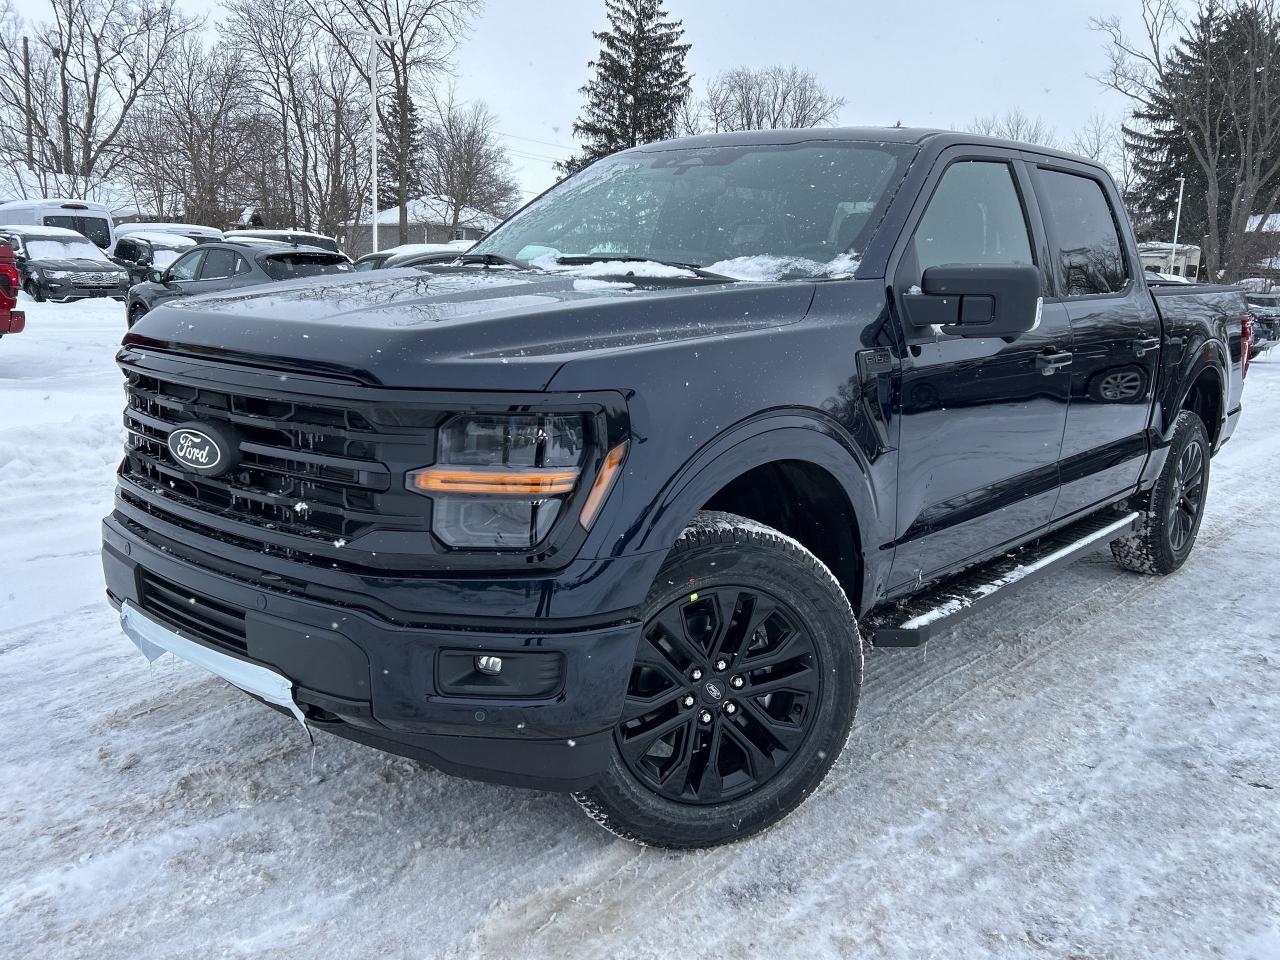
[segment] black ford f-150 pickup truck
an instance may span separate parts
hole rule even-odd
[[[104,535],[105,582],[127,633],[150,658],[168,651],[203,665],[304,723],[462,776],[574,793],[595,818],[625,837],[666,846],[706,846],[747,835],[782,818],[817,787],[844,746],[859,695],[864,645],[910,646],[1081,552],[1108,544],[1124,569],[1171,574],[1191,552],[1206,502],[1210,460],[1237,424],[1248,351],[1243,294],[1230,286],[1147,287],[1119,195],[1100,166],[1036,147],[938,131],[837,129],[728,134],[651,144],[604,159],[533,201],[455,263],[422,272],[326,277],[185,300],[147,313],[126,336],[118,359],[127,379],[127,445]]]

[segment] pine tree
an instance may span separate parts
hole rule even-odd
[[[638,145],[672,137],[676,131],[678,110],[690,95],[691,78],[683,66],[690,45],[682,42],[683,32],[682,21],[670,21],[661,0],[605,0],[609,30],[592,34],[601,45],[601,52],[588,66],[595,74],[580,90],[587,102],[573,126],[574,134],[585,141],[583,152],[559,165],[560,172],[569,174],[606,155]]]
[[[379,144],[379,210],[395,207],[399,204],[398,171],[404,168],[408,173],[408,199],[422,197],[426,192],[426,167],[427,133],[414,102],[409,100],[406,115],[408,151],[406,163],[402,166],[400,160],[400,110],[393,99],[381,116],[383,129]]]

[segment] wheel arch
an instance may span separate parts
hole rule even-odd
[[[1227,381],[1216,364],[1207,360],[1189,372],[1180,401],[1168,426],[1167,434],[1171,435],[1176,421],[1176,413],[1185,410],[1195,413],[1204,424],[1209,436],[1211,450],[1216,451],[1227,414]]]
[[[870,477],[870,464],[864,452],[838,425],[807,413],[789,412],[758,418],[726,431],[698,452],[667,485],[650,516],[654,517],[644,538],[655,549],[673,544],[697,512],[706,509],[724,510],[770,526],[799,541],[829,567],[843,587],[854,610],[861,613],[873,572],[866,559],[874,555],[872,543],[882,506]]]

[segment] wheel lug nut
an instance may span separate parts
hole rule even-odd
[[[723,671],[727,668],[728,664],[727,660],[723,658],[719,658],[715,663],[715,669],[718,671]]]
[[[701,712],[699,716],[700,722],[704,724],[710,724],[712,720],[712,716],[710,712],[704,709]]]
[[[695,699],[693,695],[686,695],[683,699],[682,703],[684,707],[688,708],[693,706],[695,702]]]
[[[703,675],[702,669],[694,667],[690,673],[690,677],[693,681],[697,681],[701,679]]]
[[[731,678],[730,683],[733,688],[738,689],[742,688],[745,682],[742,676],[735,676]]]
[[[731,701],[727,701],[724,706],[724,712],[728,715],[734,715],[737,711],[737,705]]]

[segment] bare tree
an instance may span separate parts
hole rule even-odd
[[[1142,0],[1142,33],[1134,38],[1125,32],[1118,17],[1095,19],[1092,25],[1106,36],[1109,59],[1108,73],[1097,79],[1131,99],[1139,116],[1160,119],[1180,135],[1204,179],[1208,231],[1203,259],[1210,276],[1234,276],[1247,262],[1247,218],[1258,209],[1272,209],[1280,195],[1280,24],[1276,0],[1238,0],[1226,3],[1203,0],[1189,18],[1177,0]]]
[[[52,21],[36,26],[27,69],[18,25],[11,7],[2,12],[6,21],[0,31],[0,150],[30,167],[35,188],[47,195],[86,196],[113,176],[121,160],[120,139],[125,124],[160,67],[199,22],[176,11],[176,0],[51,0]],[[27,129],[31,130],[31,156],[26,156]]]
[[[678,120],[682,132],[688,133],[785,128],[800,128],[820,126],[834,122],[845,104],[845,99],[829,94],[812,74],[794,65],[786,66],[777,65],[763,68],[737,67],[718,75],[708,83],[704,97],[697,106],[687,103]]]
[[[450,201],[451,231],[457,229],[464,206],[499,215],[508,213],[521,193],[512,173],[506,150],[496,134],[497,119],[482,102],[458,104],[451,89],[445,96],[434,103],[435,114],[427,132],[427,153],[424,172],[429,190]]]
[[[1051,148],[1057,147],[1060,141],[1055,130],[1039,116],[1030,117],[1019,109],[1015,108],[1004,113],[975,117],[964,127],[967,131],[978,134],[1029,143]]]
[[[407,118],[411,113],[409,106],[417,89],[446,67],[457,41],[479,8],[481,0],[304,0],[315,23],[346,56],[367,87],[368,83],[368,39],[361,31],[372,31],[392,38],[388,41],[377,41],[389,77],[385,84],[397,118]],[[409,130],[406,121],[391,133],[399,139],[398,170],[399,243],[408,243],[409,159]],[[380,126],[386,123],[388,111],[379,109]]]

